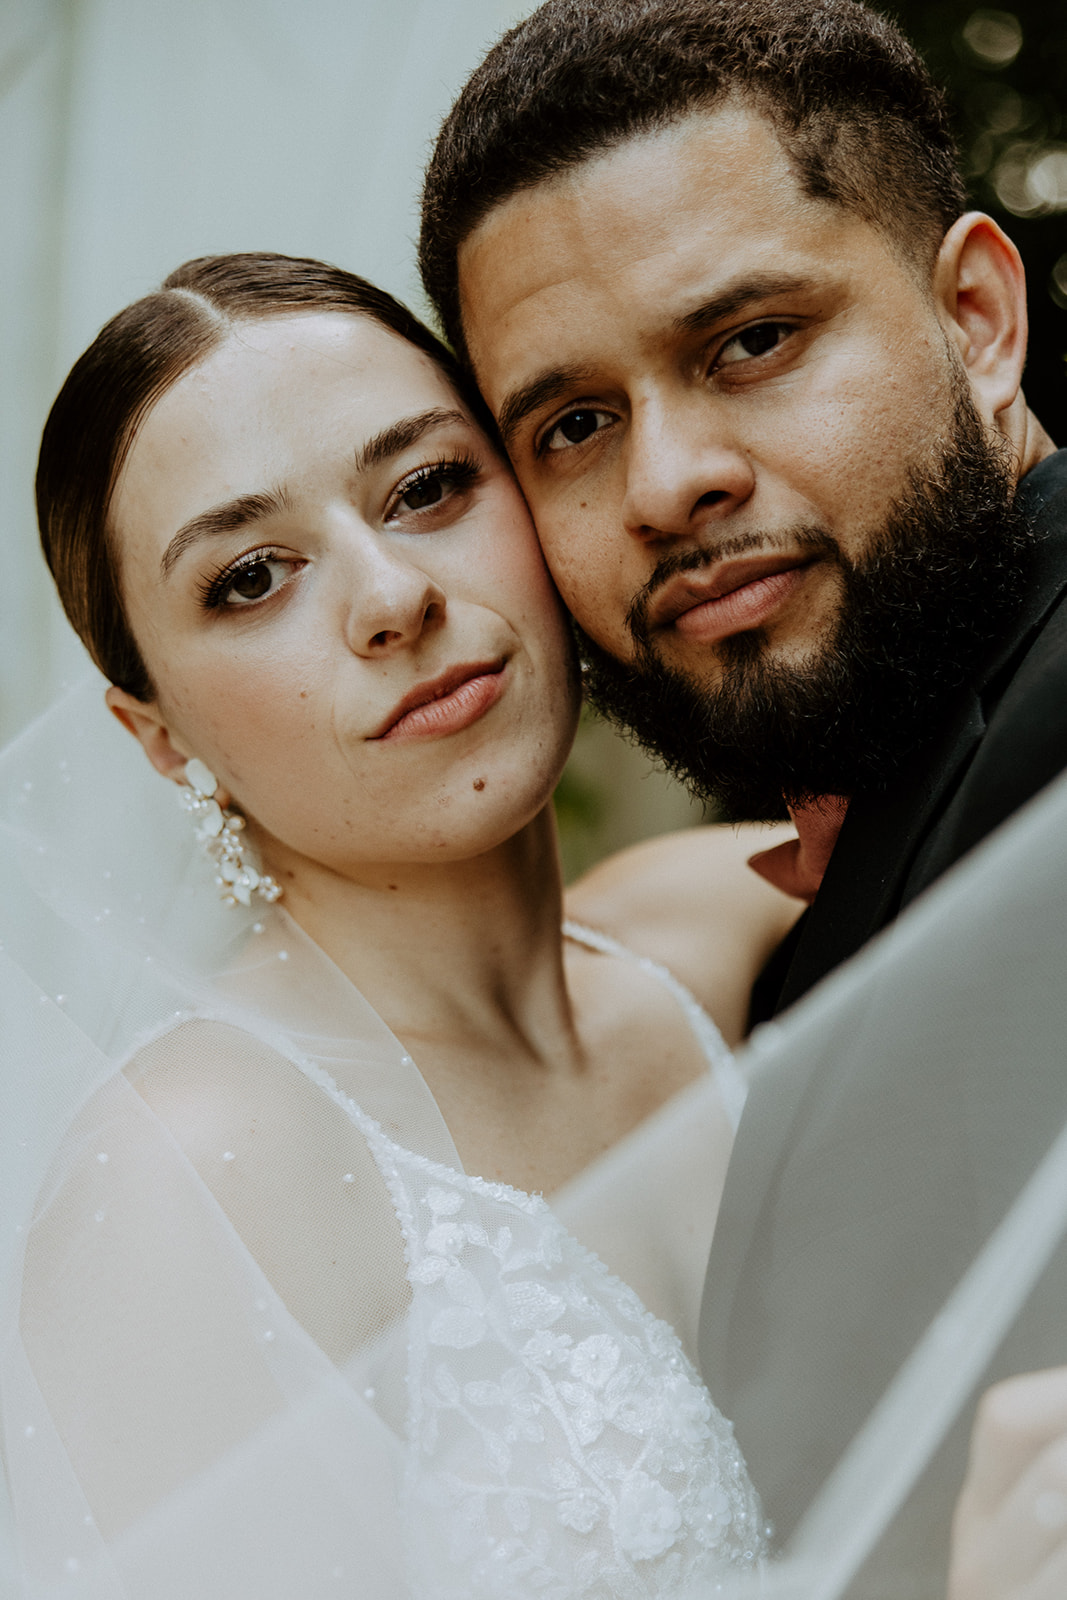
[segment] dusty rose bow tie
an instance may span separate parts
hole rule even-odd
[[[799,837],[753,855],[748,862],[751,868],[786,895],[811,903],[819,888],[847,811],[848,798],[836,795],[822,795],[801,806],[788,808]]]

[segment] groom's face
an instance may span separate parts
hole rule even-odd
[[[833,632],[844,600],[842,561],[856,563],[877,542],[888,510],[938,456],[951,432],[960,366],[934,306],[929,271],[893,250],[883,234],[843,208],[805,195],[769,120],[735,104],[626,142],[496,206],[463,246],[460,263],[464,327],[479,383],[498,420],[560,592],[582,628],[605,652],[626,663],[639,649],[704,691],[718,687],[736,635],[758,633],[767,665],[803,671]]]

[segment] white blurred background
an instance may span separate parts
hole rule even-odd
[[[59,612],[37,544],[31,487],[41,426],[63,375],[103,322],[188,257],[259,248],[320,257],[363,274],[424,312],[413,259],[421,170],[449,101],[494,38],[533,7],[525,0],[223,0],[0,0],[0,551],[0,741],[5,741],[85,669],[85,657]],[[650,772],[648,763],[597,723],[585,729],[563,793],[563,818],[571,870],[627,840],[699,817],[681,791]]]

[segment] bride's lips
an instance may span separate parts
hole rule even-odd
[[[477,721],[497,702],[504,690],[505,661],[499,658],[494,661],[459,665],[433,679],[418,685],[399,701],[371,738],[375,740],[385,739],[438,737],[460,731]]]
[[[650,631],[672,627],[679,633],[699,643],[714,643],[735,633],[759,627],[795,592],[815,558],[810,553],[780,554],[721,561],[704,570],[680,575],[666,584],[649,609],[648,624]]]

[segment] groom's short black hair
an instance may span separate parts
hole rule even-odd
[[[929,269],[944,234],[965,207],[965,191],[943,97],[916,52],[891,23],[855,0],[550,0],[504,36],[468,81],[441,130],[424,189],[420,257],[424,285],[453,347],[463,353],[456,255],[464,241],[496,204],[630,138],[737,95],[771,119],[806,193],[843,206],[882,230],[905,257]]]

